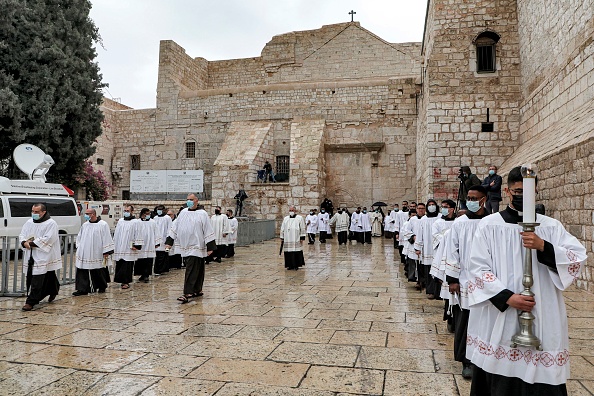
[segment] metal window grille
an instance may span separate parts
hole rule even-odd
[[[495,53],[495,44],[492,39],[487,42],[477,43],[476,47],[477,63],[477,73],[492,73],[496,71]]]
[[[186,142],[186,158],[195,158],[196,156],[196,143],[194,142]]]
[[[130,169],[133,170],[140,170],[140,155],[131,155],[130,158]]]
[[[102,158],[97,158],[96,163],[97,161],[97,165],[104,165],[104,159]]]
[[[289,172],[289,156],[277,156],[276,159],[276,173],[284,173],[288,174]]]

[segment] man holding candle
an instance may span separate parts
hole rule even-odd
[[[577,239],[567,232],[559,221],[542,215],[536,216],[534,208],[536,177],[523,178],[521,168],[517,167],[510,171],[505,192],[511,202],[505,210],[482,219],[479,224],[474,238],[467,272],[470,315],[468,329],[466,357],[475,365],[472,382],[471,395],[499,395],[568,395],[565,384],[569,375],[569,363],[567,318],[562,292],[579,276],[581,268],[587,257],[586,251]],[[542,351],[533,347],[519,346],[511,347],[511,338],[519,332],[518,314],[523,311],[532,312],[535,317],[533,325],[534,335],[541,341]],[[523,262],[527,247],[531,249],[534,297],[522,295],[524,273]],[[534,232],[523,232],[520,223],[539,223]]]

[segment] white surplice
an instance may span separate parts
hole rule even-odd
[[[403,224],[400,229],[400,235],[404,241],[402,241],[403,249],[402,254],[407,257],[412,253],[414,253],[413,245],[409,243],[409,239],[413,236],[410,220],[406,220]],[[417,218],[414,215],[413,218]]]
[[[382,232],[382,217],[381,213],[377,212],[373,212],[369,213],[370,222],[372,227],[371,232],[372,230],[372,236],[381,236]]]
[[[406,238],[407,242],[411,236],[415,235],[415,242],[420,232],[420,227],[421,219],[416,215],[409,219],[409,225],[407,231],[410,231],[410,234],[407,232],[408,237]],[[408,254],[408,258],[415,260],[420,260],[422,257],[415,252],[414,244],[409,244]]]
[[[348,231],[350,220],[349,215],[345,212],[340,213],[340,215],[337,211],[337,213],[335,213],[330,221],[330,224],[335,226],[335,232],[341,232]]]
[[[162,243],[155,249],[158,251],[165,251],[165,245],[164,243],[168,235],[170,229],[172,225],[172,220],[170,216],[164,215],[159,216],[155,216],[153,219],[156,225],[158,234],[161,238]]]
[[[180,213],[177,218],[173,223],[168,235],[174,240],[174,245],[175,253],[185,257],[191,256],[204,258],[208,256],[207,247],[208,243],[215,240],[215,236],[214,231],[207,213],[203,209],[191,210],[185,208]]]
[[[27,274],[29,257],[33,256],[34,263],[32,275],[40,275],[45,274],[49,271],[57,270],[62,268],[62,262],[58,226],[54,219],[49,219],[37,223],[30,219],[24,224],[19,237],[19,243],[29,240],[33,242],[37,247],[30,249],[21,248],[24,250],[23,265],[23,273]]]
[[[284,252],[289,252],[302,251],[302,247],[301,238],[306,236],[306,226],[303,217],[299,215],[295,215],[295,217],[286,216],[283,221],[280,232],[280,237],[283,241],[283,248]]]
[[[229,222],[228,218],[226,214],[216,214],[211,216],[211,222],[213,230],[215,234],[215,240],[217,245],[225,245],[228,243],[225,234],[228,235],[231,230],[229,226]]]
[[[384,218],[384,230],[387,232],[393,232],[397,231],[397,223],[396,225],[397,219],[397,214],[400,213],[393,210]]]
[[[447,221],[442,217],[433,223],[432,229],[434,253],[430,274],[445,283],[445,254],[446,239],[449,234],[449,231],[454,221],[452,220]],[[449,295],[449,290],[446,296],[446,299]],[[443,282],[442,284],[442,291],[443,289]]]
[[[138,220],[138,233],[136,239],[136,244],[141,245],[141,250],[139,250],[137,258],[152,258],[156,257],[156,246],[163,244],[162,238],[155,222],[152,220]]]
[[[532,311],[535,317],[534,333],[541,340],[543,351],[522,347],[510,348],[511,337],[519,331],[518,310],[510,306],[502,313],[488,300],[506,289],[519,294],[524,288],[522,284],[524,250],[520,234],[522,227],[516,224],[506,223],[499,212],[481,220],[478,226],[471,251],[468,272],[468,286],[470,309],[466,355],[473,363],[487,372],[509,377],[516,377],[528,383],[544,383],[554,385],[565,383],[569,375],[569,351],[567,316],[562,292],[578,278],[583,264],[587,260],[586,250],[577,239],[566,231],[560,222],[547,216],[537,215],[536,222],[541,224],[536,228],[536,235],[553,245],[557,273],[538,261],[537,252],[532,250],[533,284],[531,289],[535,296],[536,304]]]
[[[321,213],[317,216],[318,218],[318,231],[321,231],[330,232],[329,218],[329,214],[327,213]]]
[[[407,211],[401,211],[396,213],[396,228],[395,232],[399,232],[399,245],[405,246],[404,245],[405,240],[401,230],[405,222],[409,221],[409,212]]]
[[[306,216],[305,221],[307,228],[307,233],[312,234],[313,234],[317,233],[318,229],[318,216],[316,215],[311,215],[311,214]]]
[[[138,257],[138,251],[132,249],[132,245],[136,245],[138,244],[136,240],[138,232],[138,223],[140,220],[133,218],[127,221],[125,218],[121,218],[117,223],[114,236],[114,244],[115,248],[113,257],[114,261],[122,260],[129,261],[135,261]]]
[[[236,244],[238,235],[238,222],[237,218],[233,217],[234,218],[228,219],[229,225],[229,229],[230,231],[228,235],[227,234],[226,244]]]
[[[462,309],[469,309],[468,299],[467,268],[469,264],[471,250],[475,234],[481,219],[469,219],[466,215],[462,215],[455,220],[450,230],[445,249],[445,266],[444,277],[447,279],[448,276],[459,280],[460,291],[459,295],[448,294],[449,303],[451,306],[459,304]],[[445,284],[449,287],[447,280],[444,279]]]
[[[361,213],[353,212],[351,216],[350,231],[355,232],[363,232],[363,227],[361,223],[361,219],[363,215],[363,213]],[[365,217],[367,217],[366,214]]]
[[[102,268],[104,264],[108,264],[103,257],[104,254],[115,250],[115,248],[109,225],[104,220],[100,220],[94,223],[88,221],[83,224],[77,236],[76,243],[76,255],[75,264],[76,268],[89,270]]]
[[[423,216],[419,222],[418,231],[414,245],[415,249],[421,251],[419,258],[424,266],[431,266],[433,261],[434,256],[433,233],[433,224],[440,218],[437,216],[433,217]]]
[[[363,213],[362,211],[360,218],[360,225],[362,225],[362,231],[366,232],[370,232],[372,230],[371,223],[369,215],[369,213]]]

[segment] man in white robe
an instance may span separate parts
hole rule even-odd
[[[523,232],[519,224],[523,219],[523,181],[519,166],[509,172],[505,192],[511,203],[506,210],[486,217],[480,221],[472,246],[468,271],[468,288],[470,312],[466,355],[475,366],[470,395],[498,396],[533,395],[537,394],[550,396],[567,395],[565,384],[569,375],[569,348],[567,316],[562,292],[579,277],[582,266],[587,259],[586,250],[576,238],[566,231],[559,221],[543,215],[536,215],[536,232]],[[542,350],[524,346],[511,347],[511,338],[519,332],[518,314],[522,311],[531,311],[535,317],[533,328],[534,333],[542,343]],[[532,249],[533,287],[534,297],[519,295],[524,288],[522,284],[525,248]]]
[[[320,243],[326,243],[326,239],[328,234],[330,231],[330,227],[329,223],[330,217],[328,213],[327,213],[325,209],[321,209],[319,215],[317,215],[317,219],[318,223],[317,227],[319,232],[319,239]]]
[[[76,255],[75,264],[76,268],[75,283],[76,290],[71,294],[74,296],[86,295],[95,291],[100,293],[104,293],[110,281],[110,275],[107,267],[109,256],[114,253],[114,244],[108,224],[96,215],[96,210],[92,208],[85,209],[85,219],[87,220],[81,227],[76,240]]]
[[[237,242],[238,234],[238,220],[234,217],[232,209],[227,210],[227,215],[229,223],[229,233],[227,236],[227,249],[225,257],[229,258],[234,257],[235,253],[234,247]]]
[[[138,224],[138,231],[136,239],[138,244],[142,246],[138,251],[138,254],[134,269],[134,274],[140,277],[138,281],[148,283],[153,272],[153,267],[154,259],[156,256],[156,249],[162,244],[162,238],[155,222],[151,219],[150,210],[147,208],[143,208],[140,213],[140,218]]]
[[[472,378],[472,364],[466,357],[466,343],[469,313],[467,283],[467,270],[474,237],[481,219],[489,214],[484,207],[487,199],[487,192],[483,186],[471,186],[467,193],[467,212],[456,219],[451,227],[445,250],[446,260],[445,273],[446,281],[450,294],[448,303],[452,313],[455,333],[454,340],[454,358],[463,364],[462,377],[468,379]]]
[[[215,236],[215,240],[217,247],[211,256],[206,258],[206,264],[207,264],[213,261],[220,263],[222,262],[222,257],[226,255],[227,241],[227,237],[230,232],[229,221],[227,215],[222,213],[220,206],[215,206],[215,213],[211,217],[211,222]]]
[[[401,259],[401,263],[405,266],[405,271],[407,271],[406,267],[407,265],[407,256],[403,253],[404,247],[404,243],[405,241],[402,235],[401,230],[405,222],[409,221],[409,215],[408,211],[412,209],[416,209],[416,205],[413,201],[409,206],[408,201],[404,200],[402,204],[402,211],[397,213],[396,230],[395,232],[397,233],[396,237],[398,240],[398,247]]]
[[[305,240],[306,232],[306,227],[305,222],[302,216],[296,214],[296,208],[292,205],[289,209],[289,215],[284,218],[281,226],[280,235],[283,247],[285,266],[288,270],[298,270],[298,268],[304,266],[305,264],[303,253],[303,241]]]
[[[413,250],[413,245],[408,241],[413,235],[410,219],[416,218],[417,214],[416,209],[410,209],[406,212],[408,219],[404,222],[400,228],[400,234],[403,240],[403,249],[402,251],[406,258],[406,263],[404,266],[405,277],[406,277],[408,281],[416,281],[416,275],[414,267],[413,269],[413,273],[409,275],[408,255],[410,250]]]
[[[158,205],[156,208],[156,214],[153,218],[157,229],[158,234],[163,242],[167,238],[170,229],[172,225],[172,221],[171,217],[167,215],[167,211],[164,205]],[[154,266],[154,270],[155,276],[159,276],[160,274],[169,272],[169,255],[167,251],[166,253],[164,243],[161,243],[156,249],[156,256]]]
[[[26,282],[28,294],[26,302],[21,310],[30,311],[36,305],[48,295],[48,302],[52,302],[58,294],[60,286],[55,271],[62,268],[62,261],[57,223],[51,218],[44,204],[39,203],[32,206],[31,218],[24,224],[19,237],[19,241],[24,252],[23,263],[23,272],[26,276]]]
[[[362,210],[361,212],[361,207],[357,207],[355,211],[351,214],[350,230],[353,234],[353,239],[358,243],[364,243],[365,241],[364,237],[363,222],[363,217],[368,215],[363,215]]]
[[[362,214],[360,218],[360,224],[362,225],[363,233],[363,239],[362,243],[372,244],[371,237],[372,226],[371,225],[371,219],[367,210],[367,207],[363,207],[361,214]]]
[[[137,242],[137,237],[139,233],[138,222],[133,213],[135,208],[131,205],[125,205],[123,216],[117,223],[114,236],[114,244],[115,248],[113,257],[116,262],[116,266],[114,278],[114,282],[120,283],[122,289],[129,289],[133,279],[134,264],[138,256],[138,251],[143,247]]]
[[[425,204],[421,202],[416,205],[416,216],[411,217],[409,220],[410,233],[411,235],[407,238],[410,244],[407,257],[408,273],[408,280],[411,282],[417,282],[415,288],[420,291],[425,287],[426,280],[424,274],[424,268],[421,263],[421,251],[415,250],[414,246],[417,237],[421,231],[420,222],[425,214]]]
[[[338,208],[338,211],[334,215],[330,221],[330,225],[334,225],[337,235],[338,245],[347,244],[347,238],[350,220],[350,218],[346,210],[347,209]]]
[[[371,226],[371,236],[374,237],[380,237],[382,234],[382,227],[383,217],[378,207],[378,209],[375,210],[369,213],[369,215]]]
[[[315,236],[317,232],[318,228],[318,216],[313,213],[315,213],[313,209],[312,209],[306,217],[305,221],[307,229],[308,243],[309,244],[314,244],[315,242]]]
[[[397,215],[399,212],[398,204],[395,204],[393,208],[384,219],[384,235],[386,239],[390,239],[394,241],[394,248],[397,249],[398,247],[398,242],[395,236],[397,228]]]
[[[202,296],[205,271],[205,258],[212,254],[216,247],[215,234],[207,213],[203,209],[199,209],[198,199],[196,194],[191,193],[187,197],[186,204],[187,208],[182,210],[176,219],[173,223],[166,241],[166,251],[172,247],[182,256],[186,269],[184,283],[184,294],[177,299],[183,304],[189,302],[191,298]]]
[[[420,220],[418,233],[415,240],[415,251],[420,253],[419,258],[422,270],[422,279],[424,279],[426,288],[426,293],[429,299],[435,299],[435,293],[436,283],[429,274],[431,266],[433,262],[434,253],[432,227],[435,222],[438,218],[439,213],[437,209],[437,202],[432,199],[428,199],[426,206],[426,215]]]

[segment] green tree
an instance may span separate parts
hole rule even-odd
[[[50,172],[53,179],[73,183],[73,170],[83,167],[83,161],[94,153],[93,141],[100,135],[103,115],[99,108],[102,100],[101,90],[105,85],[101,81],[94,45],[100,42],[98,30],[88,15],[92,4],[87,0],[0,0],[0,134],[2,141],[0,148],[0,161],[8,159],[17,145],[25,142],[35,144],[52,156],[56,163]]]

